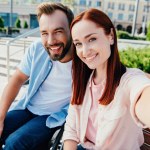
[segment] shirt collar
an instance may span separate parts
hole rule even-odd
[[[93,86],[92,85],[92,81],[93,75],[95,71],[96,70],[93,70],[90,76],[88,83],[89,87]]]

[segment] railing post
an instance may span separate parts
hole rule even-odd
[[[9,82],[10,74],[10,47],[11,43],[12,43],[17,40],[22,39],[20,38],[26,37],[33,34],[33,33],[37,33],[35,32],[39,31],[39,27],[36,28],[28,32],[18,36],[17,37],[12,39],[8,41],[7,42],[6,44],[7,48],[6,61],[7,75],[7,79]],[[25,50],[26,42],[25,44],[24,42],[24,52]]]
[[[25,39],[24,42],[24,52],[25,54],[26,43]]]
[[[6,56],[7,54],[6,58],[6,62],[7,74],[7,79],[9,82],[10,73],[9,60],[10,58],[9,57],[10,51],[9,50],[10,46],[8,42],[7,45],[7,52]]]

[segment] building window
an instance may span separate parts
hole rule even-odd
[[[108,15],[111,20],[113,17],[113,13],[112,12],[108,12]]]
[[[120,13],[118,15],[118,20],[123,20],[123,15],[124,14]]]
[[[37,19],[37,16],[34,14],[30,14],[30,28],[35,28],[39,26]]]
[[[113,2],[109,2],[108,5],[108,9],[114,9],[114,3]]]
[[[143,10],[145,12],[149,12],[150,6],[146,5],[144,5]]]
[[[133,14],[129,14],[128,19],[129,21],[133,21]]]
[[[88,4],[88,6],[91,6],[92,5],[92,1],[89,1]]]
[[[82,6],[86,6],[86,0],[80,0],[80,5]]]
[[[135,10],[135,6],[133,5],[129,5],[129,11],[134,11]]]
[[[120,3],[118,7],[118,10],[125,10],[125,4]]]
[[[142,22],[147,22],[147,17],[146,16],[142,16]]]
[[[1,16],[4,21],[4,26],[10,26],[10,14],[8,13],[0,13],[0,18]],[[14,13],[12,15],[12,27],[16,26],[15,25],[15,23],[18,17],[18,14]]]
[[[145,12],[147,12],[147,7],[148,6],[144,5],[143,10]]]
[[[99,1],[98,0],[96,6],[99,7],[101,6],[101,2]]]

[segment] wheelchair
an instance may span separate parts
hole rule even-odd
[[[49,146],[48,150],[63,150],[63,146],[62,137],[64,129],[64,124],[63,124],[60,129],[57,130],[54,134],[52,138],[49,143],[48,148]]]
[[[150,129],[146,128],[148,129],[143,129],[144,140],[144,144],[142,145],[141,150],[150,150]]]

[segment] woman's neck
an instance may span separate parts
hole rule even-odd
[[[95,71],[93,76],[93,80],[95,85],[99,84],[105,81],[106,79],[106,68],[101,68],[103,69],[95,69]]]

